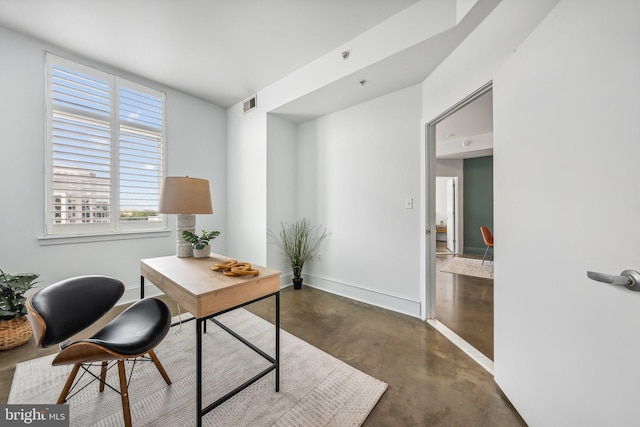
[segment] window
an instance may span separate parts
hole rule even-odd
[[[158,210],[160,188],[165,169],[164,124],[165,97],[163,93],[77,63],[46,53],[47,81],[47,153],[45,235],[75,235],[112,233],[166,228],[166,219]]]

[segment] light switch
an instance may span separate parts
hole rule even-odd
[[[407,198],[405,202],[405,208],[408,209],[413,209],[413,198]]]

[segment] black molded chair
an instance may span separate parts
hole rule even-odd
[[[100,393],[104,390],[107,370],[110,361],[118,366],[121,397],[125,426],[131,426],[127,379],[124,364],[126,359],[136,359],[148,354],[167,384],[172,384],[170,379],[153,350],[167,334],[171,325],[171,315],[169,309],[164,302],[153,298],[142,299],[133,304],[91,337],[70,342],[70,338],[93,324],[111,309],[118,301],[124,293],[124,284],[118,280],[107,276],[80,276],[58,282],[40,290],[29,297],[27,303],[28,316],[34,331],[34,337],[39,348],[45,348],[59,343],[61,350],[52,362],[53,366],[73,364],[73,368],[57,402],[63,404],[74,386],[74,381],[80,367],[100,382]],[[94,362],[101,362],[101,369],[99,378],[88,369]]]

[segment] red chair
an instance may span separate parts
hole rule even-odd
[[[486,249],[483,258],[482,264],[484,264],[489,249],[491,249],[491,261],[493,261],[494,247],[494,241],[493,236],[490,230],[485,226],[481,226],[480,228],[483,239],[486,246]]]

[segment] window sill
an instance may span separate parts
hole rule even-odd
[[[171,231],[167,229],[160,230],[155,230],[133,231],[115,233],[83,235],[66,235],[44,236],[38,237],[39,245],[43,246],[82,243],[136,239],[162,237],[170,236]]]

